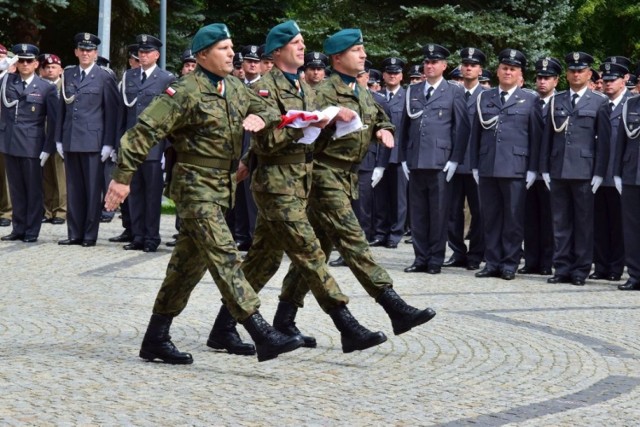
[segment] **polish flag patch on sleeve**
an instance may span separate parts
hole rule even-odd
[[[176,91],[176,90],[171,87],[168,87],[165,91],[165,93],[172,97],[175,95]]]
[[[269,90],[265,89],[260,89],[258,92],[259,96],[264,97],[268,97],[270,94]]]

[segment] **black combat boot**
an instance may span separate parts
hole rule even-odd
[[[345,305],[341,305],[332,309],[329,313],[338,330],[341,332],[341,340],[344,353],[349,353],[358,350],[363,350],[380,344],[386,341],[387,337],[381,332],[374,332],[370,331],[359,323],[350,312]]]
[[[158,359],[165,363],[172,364],[190,364],[194,362],[191,354],[180,352],[171,341],[169,332],[172,321],[172,317],[158,314],[152,314],[140,351],[139,357],[151,361]]]
[[[236,329],[237,323],[228,310],[223,304],[214,323],[207,342],[207,346],[217,350],[226,350],[229,354],[248,355],[252,355],[256,354],[255,348],[253,344],[243,343]]]
[[[384,289],[384,291],[376,300],[384,309],[387,313],[392,323],[393,330],[395,335],[399,335],[410,330],[414,327],[425,323],[435,317],[436,313],[433,309],[427,308],[423,310],[419,310],[407,304],[391,287]]]
[[[280,301],[273,321],[273,327],[280,332],[288,336],[300,336],[304,342],[303,347],[314,348],[318,345],[315,338],[311,336],[304,336],[296,326],[295,319],[298,309],[295,305],[284,301]]]
[[[260,362],[276,358],[280,354],[292,351],[302,346],[304,342],[300,336],[288,336],[276,330],[266,322],[258,311],[244,321],[243,325],[248,331],[255,343],[258,359]]]

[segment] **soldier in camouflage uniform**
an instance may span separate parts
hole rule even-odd
[[[255,341],[259,361],[267,360],[303,345],[300,337],[289,337],[273,329],[258,313],[259,299],[245,279],[240,266],[240,257],[224,218],[224,212],[231,204],[235,186],[232,164],[240,155],[243,129],[254,132],[276,125],[280,118],[278,113],[234,77],[227,77],[232,71],[233,47],[226,24],[212,24],[200,29],[192,41],[192,50],[198,62],[196,70],[170,86],[140,114],[137,124],[122,137],[117,166],[106,199],[106,209],[114,210],[126,197],[133,174],[157,141],[170,136],[178,156],[169,190],[183,224],[164,281],[156,299],[151,318],[139,355],[146,360],[160,359],[166,363],[188,364],[193,362],[191,355],[179,351],[170,340],[169,329],[173,318],[182,312],[194,287],[209,270],[232,316],[243,324]]]
[[[380,332],[372,332],[360,325],[347,308],[348,298],[341,291],[333,277],[329,274],[325,256],[307,217],[307,199],[311,185],[312,159],[312,146],[297,142],[304,136],[301,129],[284,128],[282,132],[274,131],[256,135],[252,144],[252,156],[256,163],[252,178],[252,189],[258,209],[258,215],[253,244],[248,253],[242,267],[246,277],[256,291],[260,291],[277,270],[285,252],[302,275],[322,309],[330,315],[341,334],[343,352],[365,349],[386,342],[386,336]],[[265,53],[273,53],[275,66],[256,83],[256,90],[272,106],[284,114],[291,110],[313,111],[316,107],[314,92],[306,83],[298,79],[297,70],[303,63],[304,53],[304,41],[297,24],[291,20],[273,28],[268,34]],[[275,314],[274,327],[291,336],[302,336],[293,322],[297,308],[291,301],[281,301]],[[312,337],[303,337],[306,347],[316,347],[316,340]]]
[[[435,311],[429,308],[421,311],[406,304],[392,288],[392,280],[386,271],[374,261],[368,243],[352,208],[351,200],[358,198],[357,170],[374,136],[389,149],[394,146],[393,125],[384,111],[365,87],[356,85],[356,75],[363,70],[366,56],[360,29],[344,29],[325,40],[325,53],[331,56],[334,73],[316,87],[318,104],[322,107],[337,106],[358,114],[363,124],[362,129],[334,139],[335,126],[326,126],[315,144],[313,181],[309,199],[308,211],[309,219],[321,243],[324,254],[328,257],[334,245],[368,294],[384,307],[392,322],[394,333],[398,335],[430,320],[435,316]],[[304,274],[297,266],[292,266],[284,280],[281,299],[302,308],[305,295],[308,291]]]

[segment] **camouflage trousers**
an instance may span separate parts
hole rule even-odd
[[[351,206],[350,200],[346,193],[341,189],[320,188],[312,186],[309,201],[308,212],[309,220],[319,239],[327,260],[333,247],[337,248],[340,254],[366,292],[373,298],[377,298],[384,289],[392,285],[392,280],[384,268],[378,265],[374,260],[364,233]],[[289,270],[284,280],[280,299],[294,304],[302,308],[305,295],[308,291],[303,273],[297,267],[292,265]]]
[[[306,200],[295,196],[254,192],[254,198],[259,211],[252,245],[242,265],[245,276],[256,292],[259,292],[277,271],[285,252],[304,280],[304,293],[311,291],[322,309],[326,312],[337,306],[348,303],[348,297],[342,293],[337,283],[328,271],[325,255],[307,217],[306,208]]]
[[[212,203],[208,208],[209,216],[201,218],[181,218],[180,233],[167,268],[166,276],[156,298],[153,313],[175,317],[181,313],[186,306],[192,291],[208,270],[218,288],[227,307],[234,318],[239,321],[246,319],[258,309],[260,302],[258,297],[243,275],[240,257],[231,234],[225,221],[223,208]]]

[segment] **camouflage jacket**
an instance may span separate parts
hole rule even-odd
[[[307,152],[309,158],[313,149],[312,145],[299,144],[295,142],[303,137],[303,130],[286,127],[282,129],[274,129],[254,136],[251,141],[252,165],[255,169],[252,176],[251,189],[256,192],[291,195],[306,198],[310,189],[311,181],[312,162],[294,161],[284,164],[278,164],[278,158],[293,158],[297,155],[303,157]],[[255,84],[254,88],[257,92],[270,106],[279,110],[280,114],[284,114],[290,110],[314,111],[317,107],[313,89],[303,81],[299,82],[304,93],[304,98],[298,94],[296,89],[278,68],[274,67],[259,80]]]
[[[214,161],[229,165],[240,157],[243,132],[242,120],[249,114],[256,114],[265,121],[267,128],[275,127],[280,121],[280,113],[268,105],[238,79],[231,76],[225,78],[225,97],[220,95],[210,80],[198,65],[194,72],[171,84],[164,93],[155,98],[140,115],[136,124],[124,134],[121,140],[117,166],[112,175],[115,181],[129,184],[133,174],[156,142],[169,136],[179,159],[173,169],[169,195],[176,203],[179,215],[188,218],[208,216],[207,205],[213,203],[226,207],[231,206],[235,187],[234,171],[228,166],[207,166],[201,164]]]
[[[317,101],[321,109],[331,106],[338,106],[348,108],[359,114],[363,124],[362,130],[334,139],[335,124],[325,127],[315,144],[314,158],[313,186],[321,188],[342,189],[353,199],[358,199],[357,174],[357,166],[366,154],[373,137],[378,130],[385,129],[393,132],[395,128],[381,106],[376,102],[371,94],[366,88],[359,86],[357,97],[354,92],[342,79],[338,74],[334,73],[331,77],[316,86]],[[349,171],[327,164],[327,160],[334,160],[344,165],[353,164],[353,169]]]

